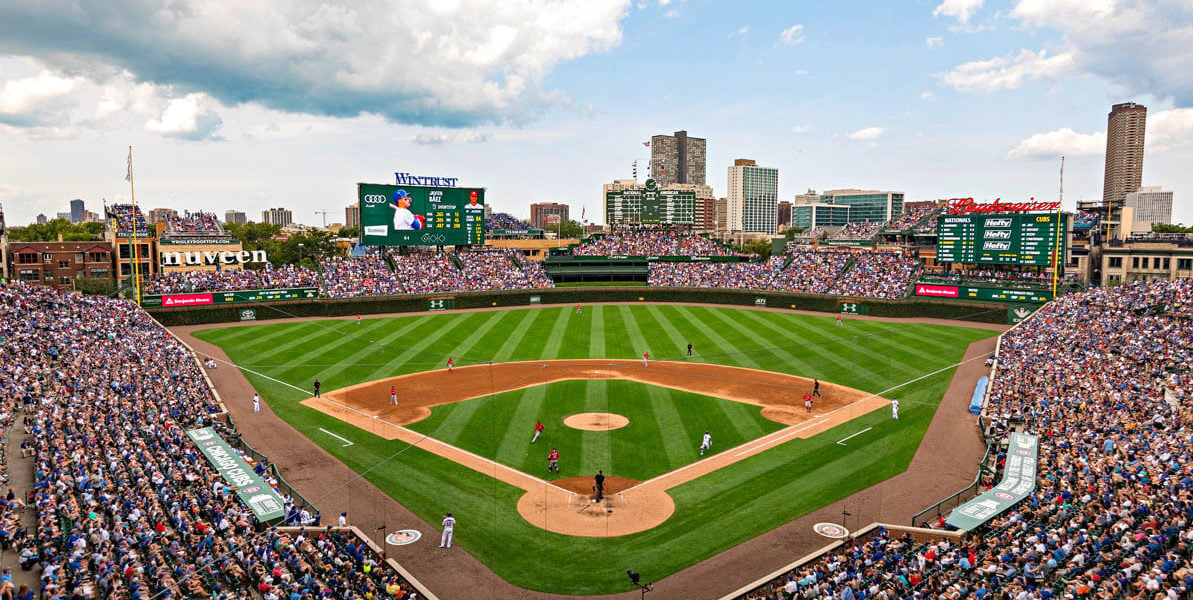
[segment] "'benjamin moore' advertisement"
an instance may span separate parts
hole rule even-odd
[[[235,489],[238,497],[254,514],[260,522],[270,524],[282,520],[285,516],[285,505],[280,496],[247,465],[231,447],[210,428],[205,427],[187,431],[187,435],[196,445],[211,464],[219,471],[220,475],[229,486]]]
[[[370,246],[393,245],[479,245],[484,243],[484,188],[431,187],[358,183],[358,196],[361,215],[361,243]]]

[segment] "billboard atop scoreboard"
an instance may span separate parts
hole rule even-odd
[[[361,244],[368,246],[435,245],[480,245],[484,243],[484,188],[437,187],[358,183],[358,196],[361,218]]]
[[[607,223],[613,225],[641,224],[646,225],[695,225],[695,191],[659,189],[654,179],[648,179],[643,188],[636,188],[607,192],[605,199],[605,212]]]

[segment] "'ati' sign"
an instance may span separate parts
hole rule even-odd
[[[948,206],[948,215],[961,215],[973,213],[1020,213],[1043,212],[1055,212],[1060,206],[1060,202],[1037,202],[1033,197],[1029,201],[1021,202],[1003,202],[999,199],[986,203],[978,203],[972,198],[960,198],[950,200]]]
[[[238,252],[230,251],[208,251],[164,252],[160,253],[160,263],[163,267],[174,266],[213,266],[219,264],[229,265],[234,264],[242,264],[250,262],[258,263],[267,262],[266,250],[243,251],[243,250]]]

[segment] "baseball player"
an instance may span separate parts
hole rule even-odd
[[[690,356],[689,357],[693,355],[693,345],[689,342],[687,345],[687,356]]]
[[[812,396],[810,393],[806,393],[803,397],[806,410],[809,414],[812,410]]]
[[[838,315],[836,325],[838,327],[842,327],[843,325],[843,315],[839,314]]]
[[[442,521],[443,533],[442,531],[440,548],[450,548],[456,521],[452,515],[452,512],[448,511]]]
[[[581,305],[577,305],[576,308],[576,313],[577,315],[581,315],[582,313],[582,307]]]
[[[899,408],[899,403],[898,399],[893,397],[891,401],[892,419],[898,420],[899,418],[898,414]]]
[[[361,317],[358,313],[358,315],[356,315],[356,324],[359,326],[361,323]]]
[[[447,360],[446,365],[449,372],[450,373],[453,371],[454,363],[453,359],[450,356]]]
[[[253,407],[253,411],[256,413],[260,411],[260,401],[258,393],[254,392],[252,399]]]
[[[398,403],[397,397],[396,386],[391,384],[390,395],[390,404],[396,406]]]
[[[548,454],[548,472],[554,472],[558,473],[558,467],[559,453],[557,449],[553,447]]]
[[[703,436],[700,448],[700,455],[703,456],[706,451],[710,450],[711,446],[711,437],[710,432],[706,430]]]
[[[643,354],[644,369],[645,367],[646,369],[649,365],[649,354],[648,352]]]
[[[534,435],[531,444],[534,444],[540,436],[543,431],[544,431],[545,427],[541,422],[542,421],[537,421],[534,427]]]

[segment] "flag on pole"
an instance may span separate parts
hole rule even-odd
[[[650,145],[650,141],[644,141],[643,144],[645,147],[649,147]]]
[[[127,162],[127,167],[125,180],[131,182],[132,178],[132,149],[130,145],[129,152]]]

